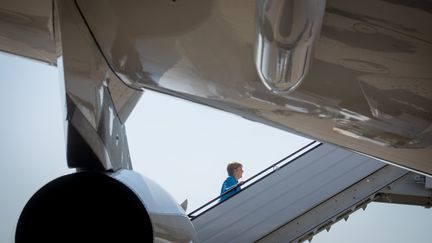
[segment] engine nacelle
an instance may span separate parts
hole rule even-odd
[[[147,178],[129,170],[121,170],[113,173],[95,172],[86,171],[69,174],[58,178],[50,182],[37,191],[29,200],[21,213],[16,229],[15,243],[32,242],[197,242],[195,229],[184,211],[170,195],[156,183]]]

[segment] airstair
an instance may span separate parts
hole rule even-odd
[[[373,201],[388,201],[394,199],[396,203],[406,203],[411,200],[413,204],[419,204],[430,207],[431,199],[430,189],[424,189],[424,184],[417,183],[425,177],[360,154],[328,144],[313,142],[294,154],[278,162],[252,178],[245,182],[241,191],[222,203],[216,198],[209,203],[189,214],[196,229],[201,242],[300,242],[311,240],[313,236],[324,229],[329,230],[331,225],[342,219],[346,219],[353,212],[361,208],[365,209],[366,205]],[[408,191],[417,191],[417,195],[404,195],[405,190],[393,191],[394,188],[403,188],[407,185],[412,185],[420,190],[408,189]]]

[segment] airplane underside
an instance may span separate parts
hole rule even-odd
[[[376,168],[365,172],[342,188],[338,182],[330,187],[335,195],[375,173],[383,170],[381,178],[390,178],[377,190],[369,191],[354,207],[377,195],[381,189],[407,175],[427,178],[432,175],[432,41],[432,4],[428,1],[389,1],[303,0],[229,1],[221,0],[137,1],[81,1],[46,0],[37,2],[5,0],[0,5],[0,50],[57,66],[61,72],[60,78],[64,84],[67,131],[67,164],[78,172],[50,182],[29,201],[18,224],[16,242],[29,242],[29,222],[53,205],[43,203],[58,197],[62,212],[80,204],[79,212],[86,212],[73,220],[91,219],[91,212],[106,202],[106,210],[112,212],[122,200],[99,199],[80,186],[101,182],[100,188],[108,189],[115,184],[121,193],[131,195],[150,238],[156,241],[193,242],[201,240],[201,234],[179,205],[154,182],[133,172],[124,124],[145,89],[153,90],[219,109],[321,142],[340,151],[370,158],[388,169]],[[342,214],[336,213],[297,237],[285,230],[288,221],[300,216],[294,213],[291,218],[285,218],[271,228],[291,241],[306,240]],[[113,222],[126,220],[120,217],[100,219],[104,229]],[[249,240],[273,239],[267,232]],[[423,194],[413,201],[426,207]],[[67,190],[78,190],[73,202]],[[333,165],[317,164],[328,169],[338,170]],[[318,202],[308,201],[310,208],[317,207]],[[230,208],[228,203],[215,208]],[[69,221],[65,216],[64,223],[74,227]],[[85,204],[85,197],[94,203]],[[394,176],[386,170],[398,172]],[[252,188],[238,195],[246,195]],[[426,198],[431,189],[426,188]]]

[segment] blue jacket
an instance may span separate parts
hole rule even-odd
[[[230,189],[238,183],[238,181],[232,176],[230,176],[223,182],[221,190],[221,194],[222,194]],[[220,202],[222,202],[233,195],[241,190],[240,186],[226,194],[220,198]]]

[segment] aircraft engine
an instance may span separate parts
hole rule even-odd
[[[32,242],[180,242],[196,242],[196,232],[191,222],[183,210],[168,193],[153,181],[130,170],[122,170],[112,173],[88,171],[78,172],[62,176],[48,183],[36,192],[27,203],[22,211],[17,224],[15,238],[15,243]]]

